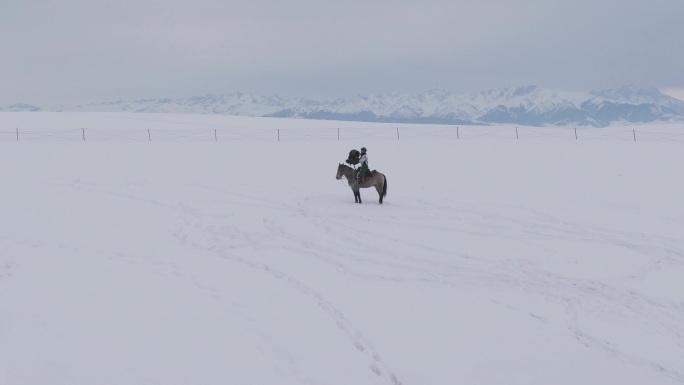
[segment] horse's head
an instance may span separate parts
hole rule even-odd
[[[340,163],[337,170],[336,178],[337,180],[341,179],[344,175],[345,167],[346,167],[345,165]]]

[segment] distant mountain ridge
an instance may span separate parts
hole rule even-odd
[[[28,104],[24,103],[17,103],[19,104],[14,104],[4,107],[0,107],[0,111],[11,112],[33,112],[42,110],[40,108],[33,105]]]
[[[220,114],[291,118],[402,123],[432,123],[469,125],[512,124],[536,126],[563,126],[572,125],[602,127],[614,124],[662,123],[675,123],[684,122],[684,102],[664,94],[654,88],[640,88],[631,86],[588,92],[570,92],[550,90],[534,86],[524,86],[490,90],[467,94],[454,93],[440,89],[414,94],[403,93],[359,95],[353,98],[322,101],[303,99],[290,99],[239,93],[172,99],[166,98],[119,101],[84,105],[61,109],[67,111],[127,111],[132,112]]]

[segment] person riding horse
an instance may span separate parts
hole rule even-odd
[[[339,180],[343,178],[347,180],[349,186],[352,190],[356,203],[362,203],[360,192],[360,189],[365,188],[375,188],[379,195],[379,203],[382,204],[385,196],[387,195],[387,177],[382,173],[374,170],[371,174],[360,182],[356,178],[358,174],[358,170],[354,168],[341,163],[337,167],[336,179]],[[347,162],[353,165],[357,164],[356,157],[354,157],[351,162]],[[354,150],[354,155],[359,154],[359,151]],[[365,161],[367,164],[367,157]]]
[[[364,178],[369,174],[368,162],[368,158],[366,152],[367,151],[365,147],[360,148],[360,155],[359,162],[360,166],[357,171],[356,179],[357,183],[362,183]]]

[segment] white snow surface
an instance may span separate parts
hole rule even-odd
[[[418,127],[403,137],[371,135],[388,125],[215,116],[79,113],[1,113],[0,118],[0,152],[2,189],[0,229],[0,385],[179,384],[357,384],[568,384],[684,384],[684,185],[679,168],[684,162],[684,143],[656,135],[663,127],[639,127],[659,140],[632,141],[632,127],[624,138],[580,132],[593,140],[574,140],[574,134],[516,140],[514,136],[444,136],[446,127]],[[200,142],[184,136],[169,141],[128,140],[134,136],[100,136],[100,140],[68,139],[83,127],[106,130],[149,129],[154,133],[171,130],[282,130],[282,140],[244,134],[225,140]],[[368,147],[370,166],[388,176],[388,194],[381,206],[375,190],[362,189],[363,204],[355,204],[347,182],[335,180],[335,170],[351,148]],[[18,126],[45,134],[50,141],[10,139]],[[358,136],[349,138],[315,134],[314,123],[327,132],[340,124]]]

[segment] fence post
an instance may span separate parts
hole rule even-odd
[[[82,136],[84,142],[85,140],[85,130],[86,129],[82,128]]]
[[[148,139],[151,143],[151,136],[150,129],[148,129]]]
[[[215,127],[215,142],[219,141],[217,139],[217,130]]]
[[[399,134],[399,130],[397,126],[396,130],[397,134],[397,138],[399,141],[400,137]]]
[[[636,134],[634,129],[633,130],[634,140],[636,143]]]
[[[278,127],[277,131],[278,135],[278,141],[280,141],[280,130]]]
[[[459,130],[459,126],[457,126],[457,139],[460,139]]]
[[[340,138],[340,128],[337,128],[337,139],[339,142]]]
[[[516,125],[516,139],[519,139],[518,132],[518,128]]]
[[[18,126],[16,129],[16,138],[18,142],[19,140],[19,135]]]
[[[576,127],[575,126],[574,131],[576,140],[578,140],[577,131]]]

